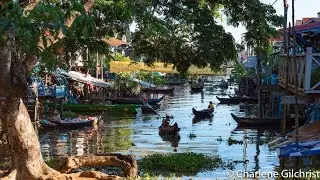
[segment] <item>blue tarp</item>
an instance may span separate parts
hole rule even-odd
[[[320,141],[314,141],[310,142],[301,142],[297,144],[295,143],[287,145],[283,147],[278,148],[277,151],[279,157],[299,157],[310,156],[319,155],[320,153]]]

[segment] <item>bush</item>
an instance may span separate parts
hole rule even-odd
[[[201,154],[191,153],[177,153],[175,154],[154,154],[146,157],[139,161],[139,166],[144,173],[152,173],[156,172],[169,173],[190,174],[197,173],[202,171],[214,169],[218,167],[223,163],[220,157],[212,157]]]

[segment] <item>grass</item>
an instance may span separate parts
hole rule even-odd
[[[178,71],[175,69],[173,69],[173,65],[167,65],[167,67],[164,66],[164,63],[156,63],[155,62],[154,67],[149,67],[145,65],[145,64],[141,62],[138,63],[134,63],[126,61],[111,61],[110,64],[110,71],[111,73],[128,72],[141,70],[158,72],[176,74],[178,74]],[[214,73],[209,67],[201,69],[198,68],[194,66],[191,66],[189,69],[189,73],[192,75],[213,75],[218,73]]]
[[[176,153],[172,154],[154,154],[146,157],[139,161],[139,166],[140,170],[144,173],[149,173],[153,175],[156,174],[168,174],[172,173],[184,175],[196,174],[196,173],[208,170],[214,169],[222,165],[222,161],[220,157],[215,157],[207,156],[202,154],[190,153]]]

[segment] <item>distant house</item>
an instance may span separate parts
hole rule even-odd
[[[112,52],[115,53],[120,53],[125,56],[128,56],[132,50],[131,44],[130,46],[127,42],[126,42],[122,40],[118,39],[114,37],[110,38],[105,38],[104,40],[110,47]]]

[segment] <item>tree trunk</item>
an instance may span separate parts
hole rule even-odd
[[[2,108],[1,115],[2,113],[2,123],[6,132],[8,139],[10,150],[12,157],[12,165],[14,170],[16,170],[16,179],[36,179],[45,174],[47,174],[50,172],[54,173],[55,171],[52,169],[48,168],[42,158],[40,148],[40,144],[37,138],[38,137],[33,127],[26,108],[21,99],[19,98],[12,98],[10,97],[5,100],[6,108]]]
[[[11,178],[14,179],[30,179],[39,178],[40,174],[45,174],[49,169],[42,159],[40,148],[40,144],[37,137],[38,137],[33,127],[27,110],[21,99],[26,95],[27,87],[27,69],[26,64],[23,64],[23,60],[18,55],[15,50],[16,50],[14,38],[13,34],[9,30],[5,37],[8,37],[7,42],[0,44],[0,95],[1,99],[0,108],[0,115],[1,123],[6,134],[11,154],[13,171]],[[55,172],[54,170],[50,170],[51,172]]]

